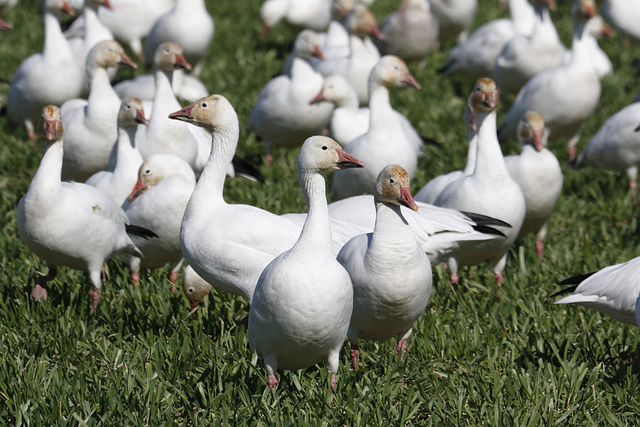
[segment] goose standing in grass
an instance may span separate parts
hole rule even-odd
[[[485,76],[491,75],[496,59],[506,44],[517,35],[528,35],[532,33],[535,21],[535,13],[532,5],[526,0],[509,0],[510,19],[498,19],[485,24],[480,27],[471,34],[467,40],[457,45],[450,53],[446,64],[438,72],[445,75],[456,73],[461,73],[475,80]]]
[[[551,296],[567,295],[554,304],[577,304],[593,309],[609,316],[618,321],[640,327],[640,282],[638,278],[640,274],[640,256],[624,263],[610,266],[596,272],[575,276],[562,281],[559,285],[573,285]]]
[[[265,0],[260,9],[260,16],[263,23],[262,34],[262,40],[266,39],[270,31],[278,22],[283,21],[294,28],[301,29],[310,29],[316,31],[322,31],[326,30],[331,20],[332,0]]]
[[[10,86],[8,98],[7,113],[9,118],[24,125],[31,140],[35,139],[34,125],[38,120],[42,109],[46,104],[60,105],[69,99],[79,97],[82,90],[82,73],[80,68],[75,64],[72,52],[66,39],[62,33],[59,20],[60,14],[74,14],[67,0],[46,0],[44,8],[44,25],[45,31],[43,52],[31,55],[23,61],[14,73]]]
[[[538,258],[542,259],[545,238],[547,231],[547,225],[563,187],[563,175],[559,162],[553,153],[547,149],[547,139],[542,116],[534,112],[527,112],[520,123],[518,129],[518,137],[521,147],[521,155],[505,156],[505,162],[511,176],[520,187],[525,197],[526,209],[525,217],[518,238],[521,238],[530,233],[534,233],[536,237],[535,248]]]
[[[386,17],[380,27],[382,37],[378,45],[382,55],[395,55],[408,62],[413,61],[422,61],[434,48],[437,44],[439,31],[439,22],[432,12],[428,0],[403,0],[399,10]]]
[[[117,120],[118,126],[118,138],[114,147],[114,165],[106,170],[98,172],[87,179],[86,184],[93,186],[100,189],[111,196],[118,206],[122,206],[138,178],[138,171],[143,159],[135,144],[135,133],[139,124],[149,124],[145,117],[142,102],[136,98],[128,98],[122,101]]]
[[[640,102],[635,102],[611,116],[602,126],[579,155],[576,162],[576,167],[595,166],[612,171],[626,172],[634,204],[638,203],[637,188],[637,177],[640,164],[640,133],[638,129],[640,114]]]
[[[468,39],[469,31],[473,23],[478,5],[477,0],[431,0],[431,9],[436,16],[440,25],[439,40],[447,40],[451,39],[463,42]]]
[[[390,162],[401,165],[408,173],[411,178],[416,173],[419,152],[414,143],[407,139],[392,107],[389,100],[389,86],[412,87],[418,89],[421,87],[410,73],[405,63],[399,58],[389,55],[382,58],[374,68],[369,76],[370,110],[370,124],[368,132],[354,140],[345,146],[345,150],[354,156],[361,159],[368,166],[363,171],[345,170],[337,172],[333,177],[332,186],[333,197],[337,200],[356,195],[371,193],[376,181],[378,173]]]
[[[475,123],[478,130],[475,168],[472,174],[464,176],[449,184],[437,197],[434,204],[467,212],[472,212],[499,219],[511,225],[511,228],[499,228],[506,235],[506,239],[495,239],[484,242],[484,251],[478,251],[478,247],[474,247],[472,251],[466,250],[453,254],[447,262],[451,273],[451,282],[458,282],[457,271],[458,265],[474,265],[485,260],[489,260],[499,286],[503,279],[502,272],[505,266],[509,248],[518,236],[525,214],[525,199],[518,185],[509,174],[496,135],[496,112],[498,97],[497,87],[491,79],[483,78],[475,84],[471,105],[481,104],[488,107],[481,111],[473,110]]]
[[[554,24],[550,16],[549,9],[555,9],[555,0],[534,0],[536,17],[536,23],[531,35],[517,35],[508,42],[497,57],[493,69],[492,76],[499,88],[506,94],[516,94],[529,79],[539,73],[546,70],[556,68],[564,62],[566,50],[559,37]]]
[[[31,294],[32,299],[46,299],[47,292],[43,285],[56,277],[58,265],[88,272],[94,288],[90,293],[93,311],[97,308],[102,284],[101,271],[104,262],[115,254],[124,253],[138,257],[143,257],[127,233],[134,233],[148,237],[152,235],[148,230],[128,225],[128,219],[123,210],[104,192],[88,185],[61,181],[61,170],[63,158],[63,129],[59,107],[44,106],[38,128],[39,134],[43,141],[43,154],[41,162],[27,192],[20,200],[17,212],[17,222],[19,233],[29,249],[49,264],[49,271],[46,276],[39,277]]]
[[[124,52],[123,48],[117,41],[107,40],[98,43],[91,51],[87,58],[86,71],[90,87],[90,92],[87,100],[75,98],[67,101],[61,107],[63,124],[65,128],[65,155],[63,164],[62,175],[63,180],[72,180],[83,182],[93,174],[106,168],[108,164],[110,155],[118,136],[117,120],[120,108],[121,102],[110,83],[108,69],[112,67],[127,66],[136,69],[136,65]]]
[[[272,159],[271,154],[272,150],[277,147],[283,147],[290,148],[299,146],[307,137],[316,134],[321,134],[323,130],[329,123],[333,107],[328,104],[309,105],[309,101],[320,91],[324,79],[321,74],[314,70],[307,61],[311,56],[315,55],[322,58],[316,34],[309,30],[305,30],[300,33],[296,39],[294,50],[295,54],[290,75],[281,75],[268,82],[261,92],[249,116],[248,123],[248,129],[254,132],[264,140],[268,160]]]
[[[144,53],[150,63],[159,44],[166,42],[174,42],[182,46],[186,60],[194,66],[191,72],[194,76],[200,76],[202,70],[204,57],[208,50],[214,35],[215,28],[213,19],[207,10],[204,0],[176,0],[174,7],[156,21],[145,43]],[[192,30],[197,28],[197,32]]]
[[[74,56],[76,63],[80,70],[84,71],[86,69],[87,57],[94,46],[101,41],[114,39],[113,35],[109,29],[99,20],[97,12],[98,8],[103,7],[108,10],[112,10],[110,0],[85,0],[82,12],[83,31],[81,36],[68,38],[69,44]],[[89,87],[89,80],[86,72],[82,72],[83,84],[83,90],[84,94],[88,93]],[[112,78],[116,75],[112,73]]]
[[[596,110],[601,94],[600,78],[591,60],[592,55],[588,39],[594,37],[585,29],[587,21],[595,15],[595,4],[593,0],[574,0],[572,11],[574,26],[571,60],[557,68],[540,73],[527,82],[521,90],[503,120],[498,131],[499,139],[503,140],[515,137],[518,124],[527,111],[536,111],[543,116],[546,128],[549,133],[549,139],[568,138],[567,149],[571,163],[575,157],[576,145],[579,139],[579,130],[581,125]]]
[[[359,339],[385,340],[394,337],[398,339],[397,349],[402,361],[406,348],[406,339],[412,334],[412,323],[425,311],[432,289],[432,273],[429,259],[417,241],[415,234],[401,212],[401,205],[416,211],[418,207],[411,196],[409,179],[406,171],[397,165],[389,165],[380,172],[373,196],[376,208],[376,220],[373,232],[355,237],[345,244],[336,258],[349,273],[353,286],[353,311],[347,337],[351,344],[351,355],[354,371],[357,370],[357,361],[360,351],[358,345]]]
[[[358,160],[346,154],[335,141],[327,137],[315,136],[306,140],[300,150],[297,162],[298,174],[309,210],[306,220],[299,237],[292,248],[278,256],[266,266],[257,283],[249,314],[248,334],[250,346],[263,359],[268,378],[268,385],[272,390],[278,382],[275,375],[277,368],[293,370],[305,368],[325,360],[331,378],[331,388],[336,389],[336,375],[339,365],[339,354],[348,329],[353,307],[353,288],[348,273],[336,259],[332,247],[331,229],[326,197],[324,174],[344,168],[362,167]]]
[[[159,268],[170,262],[171,268],[169,280],[172,284],[171,291],[175,290],[175,284],[183,258],[180,243],[180,227],[187,204],[195,187],[196,181],[195,174],[189,165],[181,158],[166,154],[155,154],[143,162],[139,169],[138,180],[123,207],[131,222],[152,230],[157,234],[157,238],[149,241],[133,236],[132,239],[145,258],[129,257],[129,265],[132,271],[132,280],[135,285],[139,280],[139,273],[141,268]]]

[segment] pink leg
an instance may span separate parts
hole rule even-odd
[[[630,188],[631,186],[633,204],[636,205],[638,204],[638,199],[637,190],[638,184],[637,186],[637,181],[633,180],[632,180],[629,182]]]
[[[178,277],[178,272],[176,271],[172,271],[169,275],[169,280],[171,283],[171,292],[175,292],[176,290],[176,281]]]
[[[397,344],[397,352],[400,356],[400,360],[403,361],[404,356],[406,352],[406,340],[404,339],[400,339]]]
[[[57,269],[49,266],[49,270],[45,276],[37,277],[35,280],[35,285],[30,295],[30,298],[35,301],[41,300],[45,301],[48,297],[48,293],[44,286],[49,281],[54,279],[57,275]]]
[[[457,274],[453,273],[450,276],[450,280],[452,284],[457,284],[459,282],[459,278]]]
[[[140,278],[140,276],[138,272],[132,272],[131,274],[131,278],[133,286],[135,287],[139,284]]]
[[[331,390],[334,391],[336,390],[336,375],[335,373],[331,373]]]
[[[503,276],[501,272],[495,272],[494,275],[496,282],[498,286],[502,286],[503,278]]]
[[[538,257],[541,262],[542,260],[544,246],[544,243],[541,241],[536,241],[535,244],[535,250]]]
[[[271,167],[274,160],[273,155],[271,153],[267,153],[265,156],[266,162],[267,162],[267,166]]]
[[[94,290],[90,291],[90,296],[92,300],[92,310],[94,313],[97,308],[100,298],[100,290],[96,289],[92,289]]]
[[[102,275],[102,281],[105,282],[107,281],[106,272],[104,265],[103,265],[101,269]]]
[[[271,390],[273,391],[274,387],[277,385],[278,381],[275,375],[269,375],[268,378],[268,384]]]
[[[352,361],[353,368],[355,373],[357,370],[357,361],[359,357],[360,352],[359,347],[357,344],[351,344],[351,348],[350,353]]]
[[[567,147],[567,151],[569,159],[569,163],[572,164],[575,162],[576,156],[576,146],[572,145],[568,145]]]

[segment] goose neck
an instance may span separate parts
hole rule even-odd
[[[137,128],[134,126],[128,126],[126,127],[120,127],[118,131],[119,135],[117,142],[116,140],[115,161],[115,165],[112,172],[116,173],[122,170],[130,170],[129,166],[135,163],[139,164],[142,162],[142,158],[135,145],[135,135]]]
[[[53,142],[43,144],[42,151],[42,159],[30,186],[29,192],[34,194],[37,197],[46,197],[49,195],[54,194],[54,190],[61,186],[61,174],[63,159],[63,143],[61,139]]]
[[[483,113],[477,114],[476,118],[478,127],[477,150],[476,165],[474,171],[474,175],[487,175],[496,176],[508,174],[501,149],[497,137],[496,114],[495,110],[489,113]]]
[[[374,228],[365,259],[369,263],[377,264],[376,258],[385,257],[379,262],[388,262],[388,258],[389,254],[400,255],[409,244],[415,247],[415,238],[412,230],[402,213],[401,207],[399,205],[376,202],[376,218]]]
[[[60,55],[64,52],[60,52],[61,48],[66,50],[70,56],[71,54],[67,41],[61,29],[59,19],[52,13],[47,11],[44,15],[44,24],[45,32],[43,52],[46,56],[50,52],[54,54]]]
[[[330,221],[326,195],[326,184],[323,175],[316,172],[303,171],[299,173],[299,177],[308,207],[308,214],[304,224],[299,238],[292,250],[318,254],[327,253],[332,254],[332,243]]]
[[[376,81],[371,80],[369,84],[369,91],[370,95],[369,100],[369,104],[371,120],[371,126],[374,126],[387,116],[393,113],[389,97],[389,89],[385,86]]]

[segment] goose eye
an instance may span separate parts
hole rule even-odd
[[[151,170],[149,169],[147,169],[143,172],[148,175],[149,174],[151,173]]]
[[[189,287],[187,290],[188,293],[191,294],[196,291],[195,290],[193,287]]]
[[[393,184],[395,183],[395,180],[392,178],[390,178],[389,181],[392,185]]]
[[[202,108],[207,108],[208,106],[209,105],[205,102],[204,101],[201,105]]]
[[[328,146],[324,145],[322,146],[322,150],[327,150],[328,148]]]

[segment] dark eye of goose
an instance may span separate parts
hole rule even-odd
[[[150,169],[146,169],[145,172],[145,174],[150,174],[151,172],[151,170]]]
[[[322,150],[327,150],[328,148],[328,146],[324,145],[322,146]]]
[[[205,102],[204,101],[201,105],[202,108],[207,108],[208,106],[209,105]]]
[[[390,184],[394,184],[395,182],[396,181],[392,178],[389,179]]]
[[[188,293],[191,294],[196,290],[192,287],[189,287],[187,290]]]

